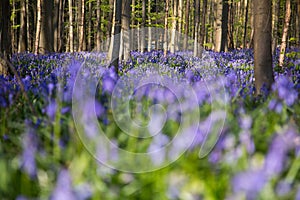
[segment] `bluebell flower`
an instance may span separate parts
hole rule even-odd
[[[268,179],[265,175],[264,171],[260,170],[256,171],[248,171],[240,173],[234,176],[232,180],[232,186],[234,193],[244,193],[246,196],[247,200],[253,200],[257,199],[257,196],[259,193],[263,188],[267,182]]]
[[[292,188],[292,184],[287,181],[283,180],[279,182],[276,187],[276,192],[278,196],[283,196],[290,192]]]
[[[23,141],[23,151],[21,159],[21,167],[31,178],[35,178],[36,176],[36,169],[37,171],[35,157],[37,149],[37,137],[35,132],[33,128],[30,127],[30,125],[27,125],[27,129],[24,136]]]
[[[59,175],[58,175],[55,189],[53,190],[50,199],[53,200],[63,200],[61,199],[68,200],[72,200],[77,199],[73,190],[72,185],[71,177],[68,170],[66,169],[62,169],[59,173]]]

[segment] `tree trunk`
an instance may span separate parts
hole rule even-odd
[[[272,47],[272,52],[274,56],[276,52],[277,43],[278,39],[278,26],[280,11],[280,0],[277,0],[273,6],[274,11],[274,15],[273,15],[274,17],[272,21],[273,22],[272,26],[273,24],[272,32],[273,30]]]
[[[227,51],[228,46],[227,45],[227,41],[228,25],[228,11],[229,9],[228,0],[224,0],[223,2],[222,0],[222,23],[221,28],[222,26],[221,30],[222,28],[221,44],[220,51]]]
[[[101,49],[101,13],[100,0],[97,0],[96,16],[96,32],[97,30],[96,35],[96,47],[97,51],[100,51]]]
[[[169,7],[169,0],[166,0],[165,3],[165,11],[164,26],[164,45],[163,50],[164,48],[164,53],[165,57],[167,55],[168,47],[168,23]]]
[[[78,50],[79,52],[84,51],[84,29],[85,13],[85,2],[84,0],[80,0],[79,2],[78,11],[79,24],[78,27],[79,43]]]
[[[204,48],[204,41],[205,33],[206,21],[207,5],[207,0],[203,0],[202,9],[201,27],[199,42],[200,43],[199,56],[200,57],[202,57],[202,55]]]
[[[188,49],[188,34],[189,24],[189,20],[190,12],[189,14],[190,6],[190,0],[186,0],[185,15],[185,20],[184,35],[183,49],[186,50]]]
[[[150,52],[152,47],[152,41],[151,26],[151,13],[150,15],[151,11],[151,0],[149,0],[148,3],[148,46],[147,44],[148,48],[148,52]]]
[[[194,13],[194,45],[193,54],[194,56],[198,56],[199,52],[198,54],[198,41],[199,25],[200,8],[200,0],[195,0],[194,3],[195,8]]]
[[[144,52],[146,50],[145,37],[145,32],[146,16],[146,0],[142,0],[142,15],[141,30],[141,52]]]
[[[247,39],[247,32],[248,18],[249,4],[248,0],[245,0],[245,5],[246,3],[245,8],[245,14],[244,29],[243,44],[243,48],[246,48],[247,46],[247,42],[248,44]]]
[[[131,9],[130,4],[131,6],[131,1],[129,0],[123,0],[123,9],[122,9],[124,12],[122,16],[122,42],[123,50],[122,48],[123,53],[123,57],[124,61],[126,61],[130,58],[131,42],[129,33],[130,27],[130,15]]]
[[[272,63],[271,40],[271,21],[272,21],[270,13],[271,13],[271,0],[253,0],[254,14],[254,72],[256,92],[257,95],[263,94],[263,90],[269,90],[274,80],[273,74]]]
[[[216,52],[220,52],[221,48],[222,30],[222,0],[215,0],[214,9],[215,7],[215,12],[214,29],[214,49]]]
[[[296,24],[296,37],[297,45],[300,49],[300,0],[297,0],[297,9]]]
[[[283,26],[282,40],[280,49],[279,62],[279,66],[283,67],[285,52],[286,51],[287,39],[289,27],[290,20],[291,14],[291,4],[290,0],[286,0],[286,6],[285,19],[284,28]]]
[[[122,8],[122,0],[116,0],[115,13],[115,17],[114,34],[113,48],[112,51],[111,62],[110,66],[114,66],[115,68],[116,74],[118,74],[119,59],[120,43],[121,24]]]
[[[1,0],[0,7],[0,17],[1,21],[0,26],[0,74],[7,75],[9,71],[8,68],[7,64],[3,59],[3,58],[9,60],[12,52],[11,39],[11,32],[10,15],[10,1],[8,0]]]
[[[42,17],[41,24],[40,41],[39,45],[40,53],[44,54],[46,53],[53,52],[53,26],[52,28],[53,22],[53,18],[52,14],[53,6],[53,0],[43,0],[42,7],[42,14],[41,19]]]
[[[74,45],[73,41],[74,43],[73,34],[74,36],[73,27],[73,11],[72,0],[68,0],[69,16],[69,51],[72,52],[74,51]]]
[[[38,54],[39,52],[40,35],[41,29],[42,17],[41,19],[42,10],[41,6],[44,6],[40,4],[42,3],[41,1],[43,0],[37,0],[37,17],[36,28],[35,43],[35,54]]]
[[[23,52],[27,50],[27,45],[26,38],[27,40],[26,32],[27,34],[26,27],[26,4],[25,0],[21,0],[20,2],[21,4],[20,21],[20,27],[19,38],[18,51],[19,53]]]
[[[172,14],[173,12],[172,21],[171,36],[170,47],[170,51],[171,53],[175,53],[175,40],[176,30],[176,26],[177,10],[177,0],[173,0],[173,10]]]

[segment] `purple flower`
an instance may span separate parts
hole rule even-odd
[[[50,100],[52,101],[50,102],[46,109],[46,112],[49,118],[53,121],[55,117],[56,109],[57,105],[55,101],[54,100]]]
[[[51,195],[51,200],[63,200],[61,199],[68,200],[72,200],[76,199],[74,192],[72,188],[72,183],[70,175],[68,170],[66,169],[62,169],[59,174],[57,179],[56,186],[54,190]]]
[[[256,199],[258,194],[262,189],[265,185],[267,181],[267,178],[262,170],[258,170],[260,171],[249,171],[240,173],[235,176],[232,181],[232,185],[234,193],[237,193],[244,192],[247,198],[247,200],[252,200]]]
[[[35,156],[37,148],[37,138],[34,129],[28,126],[26,132],[24,136],[23,143],[23,151],[21,161],[21,168],[24,169],[27,174],[32,178],[36,177],[36,167]]]
[[[283,196],[290,192],[292,188],[292,187],[291,183],[290,183],[286,181],[281,181],[277,184],[276,188],[276,192],[278,196]]]
[[[154,138],[148,149],[148,153],[150,154],[151,158],[152,161],[154,165],[158,165],[162,164],[165,160],[165,156],[164,146],[169,142],[169,138],[165,135],[161,133],[154,136]]]
[[[281,134],[276,136],[272,142],[271,146],[266,157],[264,168],[264,169],[269,177],[271,177],[277,175],[281,173],[285,166],[284,166],[287,156],[288,151],[292,148],[293,148],[295,144],[295,140],[296,136],[293,128],[288,128],[290,129],[285,130],[285,132]]]

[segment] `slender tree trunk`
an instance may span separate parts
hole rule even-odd
[[[185,15],[185,20],[184,35],[183,49],[186,50],[187,50],[188,46],[188,36],[189,24],[189,20],[190,12],[189,14],[190,6],[190,0],[186,0]]]
[[[133,0],[132,0],[131,9],[131,28],[135,28],[135,2],[137,1]],[[136,38],[136,31],[131,31],[131,48],[134,48],[131,50],[137,50],[137,46],[136,48],[137,43],[135,39],[132,38]]]
[[[164,48],[164,53],[165,57],[167,55],[168,47],[168,23],[169,7],[169,0],[166,0],[165,3],[165,12],[164,27],[165,31],[164,29],[164,45],[163,50]]]
[[[73,28],[73,9],[72,0],[68,0],[69,16],[69,51],[72,52],[74,51],[74,42],[73,44],[74,40],[73,35],[74,35]]]
[[[79,52],[84,51],[84,29],[85,13],[85,2],[84,0],[80,0],[79,2],[78,9],[78,18],[79,22],[78,29],[79,43],[78,50]]]
[[[291,15],[291,4],[290,0],[286,0],[286,8],[285,17],[285,21],[283,29],[282,40],[280,49],[279,62],[279,66],[283,67],[285,54],[287,43],[287,39],[289,28],[290,19]]]
[[[10,15],[10,1],[8,0],[1,0],[0,3],[0,17],[1,21],[0,26],[0,75],[7,75],[9,71],[8,68],[7,63],[2,59],[6,59],[9,60],[12,53],[11,38],[11,32]]]
[[[215,6],[214,4],[215,12],[214,30],[214,49],[216,52],[220,52],[221,48],[222,30],[222,0],[215,0]]]
[[[278,26],[280,11],[280,0],[277,0],[273,6],[274,11],[274,15],[273,15],[274,17],[272,21],[273,21],[273,29],[272,27],[273,32],[272,45],[272,51],[274,56],[276,52],[277,43],[278,39]]]
[[[146,49],[145,39],[146,35],[145,32],[146,16],[146,0],[142,0],[142,15],[141,30],[141,52],[144,52]]]
[[[114,33],[114,37],[112,54],[111,59],[111,65],[109,66],[114,66],[117,74],[118,74],[119,59],[120,43],[121,24],[122,8],[122,0],[116,0],[115,13],[115,18]]]
[[[152,41],[151,26],[151,14],[150,16],[151,10],[151,0],[148,0],[148,46],[147,44],[148,48],[148,52],[150,52],[152,47]]]
[[[203,0],[202,5],[202,11],[201,24],[201,28],[199,42],[200,46],[199,53],[199,57],[202,57],[202,55],[204,48],[204,43],[205,31],[206,21],[207,5],[207,0]]]
[[[228,43],[228,48],[232,50],[233,48],[234,50],[234,5],[232,1],[229,5],[229,21],[228,25],[229,23],[228,38],[229,42]]]
[[[38,54],[39,52],[40,35],[41,29],[41,23],[42,19],[41,16],[42,10],[41,5],[42,7],[41,3],[42,3],[41,1],[43,0],[37,0],[37,17],[36,28],[35,43],[35,54]]]
[[[19,38],[18,51],[19,53],[23,52],[27,50],[26,38],[26,8],[25,4],[26,4],[25,0],[21,0],[20,2],[21,4],[20,21],[20,27]]]
[[[178,29],[177,29],[181,36],[182,31],[182,27],[183,11],[183,0],[178,0],[178,27],[177,25]],[[177,45],[175,50],[177,51],[179,50],[179,46],[181,47],[180,50],[181,50],[183,43],[182,45],[182,41],[179,41],[183,38],[182,37],[178,37],[177,33],[176,36],[176,43],[179,45]]]
[[[296,24],[296,37],[297,45],[300,49],[300,0],[297,0],[297,9]]]
[[[227,45],[228,23],[228,11],[229,9],[228,0],[223,0],[222,3],[222,23],[221,28],[222,26],[221,30],[222,28],[221,44],[220,51],[227,51],[228,46]]]
[[[97,30],[96,37],[96,47],[97,51],[100,51],[101,49],[101,13],[100,0],[97,0],[96,16],[96,32]]]
[[[194,56],[198,56],[199,52],[198,54],[198,44],[199,46],[198,42],[199,26],[200,7],[200,0],[195,0],[194,3],[195,8],[194,13],[194,43],[193,54]]]
[[[245,14],[244,29],[243,44],[243,48],[246,48],[247,46],[247,34],[248,18],[249,4],[248,0],[245,0],[245,5],[246,3],[245,8]]]
[[[177,10],[177,0],[173,0],[173,10],[172,14],[173,12],[172,21],[171,35],[170,48],[170,52],[173,53],[175,52],[175,47],[176,43],[175,45],[176,26]]]
[[[269,90],[274,80],[273,74],[272,63],[271,40],[271,20],[272,22],[271,15],[271,0],[253,0],[254,10],[254,32],[255,30],[254,37],[254,72],[256,92],[257,95],[263,94],[263,89]]]
[[[129,30],[130,32],[130,15],[131,9],[130,4],[131,6],[131,0],[123,0],[123,9],[122,9],[124,12],[122,16],[122,42],[123,50],[122,48],[123,53],[123,57],[124,61],[127,61],[130,57],[131,44],[130,35]]]

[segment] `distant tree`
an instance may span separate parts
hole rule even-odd
[[[1,0],[0,3],[0,21],[1,19],[0,26],[0,74],[2,74],[7,75],[9,71],[8,68],[7,64],[5,60],[9,60],[12,52],[11,41],[11,32],[10,15],[10,1],[8,0]]]
[[[37,0],[37,15],[36,26],[35,43],[35,54],[38,54],[39,52],[40,35],[41,31],[42,21],[42,0]]]
[[[206,28],[206,22],[207,6],[207,0],[203,0],[202,5],[202,9],[201,22],[201,26],[199,42],[200,46],[199,53],[199,57],[201,57],[204,49],[204,39],[206,30],[205,26]]]
[[[183,49],[186,50],[188,46],[188,36],[189,24],[189,20],[190,12],[189,14],[190,6],[190,0],[186,0],[185,14],[184,23],[185,21],[184,25],[185,23],[184,30],[184,36]]]
[[[101,2],[102,1],[98,0],[95,2],[97,3],[96,8],[96,47],[97,51],[100,51],[101,49],[101,9],[100,5],[101,7]]]
[[[124,60],[128,60],[130,56],[131,44],[131,40],[129,32],[130,30],[130,26],[131,10],[130,3],[131,5],[131,0],[123,0],[122,10],[125,12],[122,15],[122,46],[123,58]]]
[[[78,11],[78,18],[79,20],[78,29],[79,40],[78,45],[79,43],[78,50],[80,52],[85,50],[85,46],[84,37],[85,33],[84,29],[85,13],[85,1],[83,0],[79,0]],[[97,0],[97,2],[99,1],[101,0]],[[98,23],[100,24],[100,20]]]
[[[26,32],[27,34],[26,27],[26,4],[25,0],[21,0],[20,2],[21,6],[20,13],[20,28],[19,35],[18,48],[18,52],[25,52],[23,51],[27,50],[27,39]]]
[[[72,0],[68,0],[69,17],[69,36],[68,41],[69,39],[69,51],[72,52],[74,51],[74,39],[73,35],[74,37],[73,26],[73,7]]]
[[[199,25],[200,9],[200,0],[195,0],[194,3],[194,45],[193,54],[194,56],[198,56],[199,52],[198,54],[198,47],[199,49],[198,45]]]
[[[222,31],[221,32],[221,38],[220,51],[227,51],[227,43],[228,27],[228,13],[229,9],[228,0],[223,0],[222,3],[222,23],[221,27]]]
[[[168,47],[168,25],[169,9],[169,0],[166,0],[165,3],[165,10],[164,25],[164,46],[163,44],[164,53],[165,57],[167,55]]]
[[[114,66],[117,74],[118,74],[119,59],[120,45],[120,41],[121,25],[122,7],[122,0],[114,0],[116,1],[115,6],[114,13],[115,11],[115,21],[114,30],[113,45],[112,54],[110,58],[111,58],[111,62],[110,66]]]
[[[296,35],[297,41],[297,45],[300,49],[300,0],[297,0],[297,8],[296,23]]]
[[[286,51],[287,39],[289,28],[290,19],[291,15],[291,4],[290,0],[286,0],[286,4],[285,18],[283,30],[281,44],[280,49],[279,62],[279,66],[281,66],[282,67],[284,63],[285,51]]]
[[[52,16],[54,4],[53,0],[42,0],[42,5],[41,26],[40,39],[39,48],[39,52],[43,54],[47,53],[52,52],[54,51],[54,47],[53,45],[54,41],[53,39],[54,35],[53,28],[53,14]]]
[[[214,50],[217,52],[219,52],[221,49],[222,29],[222,0],[214,0],[214,20]]]
[[[274,80],[273,74],[272,63],[271,40],[271,23],[272,19],[271,14],[271,0],[253,0],[254,10],[254,74],[255,80],[256,94],[258,95],[262,94],[262,89],[269,90]]]

